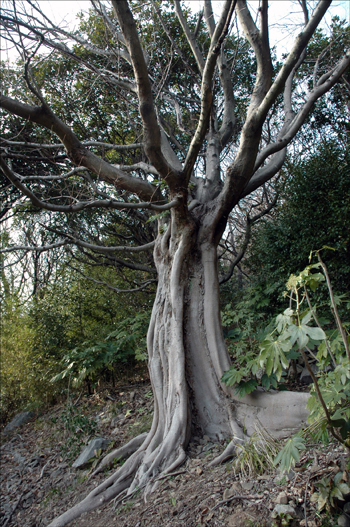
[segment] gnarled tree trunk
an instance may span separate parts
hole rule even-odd
[[[216,243],[210,242],[211,234],[209,227],[198,226],[198,220],[189,219],[180,225],[172,211],[172,218],[164,233],[158,235],[154,252],[159,280],[148,333],[147,342],[149,358],[149,370],[154,396],[154,415],[151,429],[144,441],[120,469],[101,485],[95,489],[80,503],[49,524],[56,527],[65,525],[86,511],[91,510],[115,497],[127,487],[130,494],[136,489],[147,487],[146,492],[151,491],[157,483],[157,475],[171,472],[186,459],[185,450],[192,434],[206,434],[214,440],[243,438],[243,432],[233,418],[233,402],[220,380],[223,373],[230,365],[221,327],[219,305],[219,291]]]

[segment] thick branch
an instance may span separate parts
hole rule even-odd
[[[252,18],[247,6],[246,0],[238,0],[237,5],[237,14],[246,36],[254,51],[257,62],[257,72],[255,84],[247,114],[247,120],[249,120],[249,116],[262,101],[271,85],[271,81],[273,71],[270,52],[268,33],[267,14],[268,8],[266,0],[263,1],[261,9],[261,31],[258,30]]]
[[[235,101],[230,69],[228,68],[226,56],[223,49],[218,59],[219,76],[224,96],[224,109],[222,123],[221,127],[219,131],[221,149],[226,145],[231,138],[233,134],[236,121],[235,114]],[[211,0],[205,0],[204,5],[204,15],[211,38],[214,33],[215,29],[215,23],[212,8]]]
[[[197,128],[194,136],[191,142],[186,158],[184,166],[184,172],[188,183],[191,173],[207,131],[210,115],[212,103],[212,81],[217,58],[222,46],[223,41],[227,34],[229,28],[229,24],[235,8],[236,1],[226,0],[220,18],[214,32],[205,65],[202,78],[201,95],[201,112]]]
[[[138,93],[140,114],[143,122],[144,142],[145,151],[150,161],[158,171],[162,178],[166,180],[170,187],[175,187],[179,181],[179,173],[167,161],[162,152],[161,143],[161,134],[154,107],[152,91],[147,69],[135,22],[126,0],[112,0],[112,4],[118,19],[131,59],[137,86]]]
[[[254,170],[255,171],[260,167],[266,158],[272,154],[281,150],[288,145],[300,128],[314,103],[319,98],[331,88],[335,84],[350,65],[350,48],[334,69],[327,73],[327,77],[322,84],[317,85],[310,93],[308,99],[295,117],[284,135],[279,138],[278,142],[268,145],[260,154],[257,158]],[[249,186],[253,183],[255,177],[250,181]]]
[[[299,60],[303,52],[317,27],[331,3],[331,0],[320,0],[314,12],[312,17],[304,29],[298,36],[293,47],[279,73],[258,109],[257,118],[262,123],[284,85],[289,75]]]
[[[114,167],[85,148],[71,129],[52,112],[48,107],[40,106],[35,107],[15,100],[5,96],[0,96],[0,106],[9,112],[28,120],[43,126],[52,131],[59,137],[63,144],[71,161],[78,166],[84,166],[106,181],[113,184],[118,187],[136,194],[142,199],[152,199],[155,195],[156,188],[148,182],[138,178],[130,176]]]
[[[67,238],[62,241],[52,244],[44,246],[39,247],[33,246],[14,246],[8,247],[4,249],[0,249],[0,253],[5,253],[12,252],[20,250],[35,252],[39,253],[48,251],[55,248],[61,247],[65,245],[75,245],[83,247],[103,254],[108,253],[112,253],[122,251],[126,251],[136,253],[141,252],[152,249],[154,246],[155,242],[153,241],[149,243],[142,246],[119,246],[103,247],[105,246],[91,244],[78,239],[73,236],[67,235]]]
[[[89,146],[101,147],[106,150],[126,151],[130,150],[134,150],[143,147],[142,143],[119,145],[97,141],[82,141],[81,144],[86,147]],[[44,143],[42,144],[38,143],[14,141],[8,140],[1,137],[0,142],[10,146],[18,147],[33,148],[38,148],[51,149],[62,148],[62,143]]]
[[[179,0],[175,0],[175,7],[176,13],[182,28],[186,36],[186,38],[190,46],[197,63],[200,72],[203,74],[205,63],[203,56],[199,48],[195,38],[192,34],[188,25],[184,17]]]
[[[150,209],[158,211],[167,210],[178,205],[178,201],[174,200],[164,205],[157,205],[151,202],[143,202],[135,203],[119,202],[113,199],[85,201],[70,205],[55,205],[41,200],[31,191],[27,188],[10,168],[6,164],[0,156],[0,167],[5,175],[11,182],[18,189],[27,197],[28,197],[34,206],[47,210],[59,212],[77,212],[84,209],[102,207],[100,208],[125,209]]]

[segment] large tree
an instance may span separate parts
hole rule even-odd
[[[230,391],[220,380],[230,364],[220,323],[218,266],[218,246],[225,233],[229,218],[249,195],[268,196],[268,185],[281,169],[290,143],[296,137],[314,103],[340,81],[350,62],[350,50],[341,50],[336,58],[322,49],[312,74],[309,68],[301,70],[310,40],[332,1],[320,0],[310,14],[305,0],[299,0],[305,23],[284,61],[274,65],[269,40],[268,1],[262,0],[256,18],[245,0],[225,0],[220,17],[216,21],[210,0],[205,0],[202,13],[196,19],[184,11],[179,0],[172,2],[150,0],[146,5],[126,0],[111,0],[111,6],[97,0],[91,0],[95,12],[79,32],[72,34],[55,26],[40,11],[39,4],[28,0],[21,9],[13,2],[0,14],[5,35],[21,51],[26,93],[14,82],[0,98],[0,106],[9,116],[0,167],[8,182],[1,187],[10,195],[8,207],[28,201],[37,209],[44,209],[59,218],[94,209],[102,215],[108,208],[133,224],[148,216],[150,210],[158,214],[158,231],[153,239],[122,235],[123,244],[116,247],[101,246],[112,239],[101,230],[97,213],[79,232],[63,222],[57,232],[61,237],[52,246],[77,246],[90,254],[101,253],[134,270],[149,274],[154,270],[137,259],[133,264],[129,256],[152,248],[158,284],[147,340],[150,373],[155,403],[153,423],[148,435],[132,440],[135,451],[122,467],[82,501],[50,524],[55,527],[65,525],[81,514],[113,498],[125,489],[152,488],[161,473],[170,473],[186,459],[186,446],[192,433],[208,434],[211,438],[242,440],[245,434],[236,419]],[[236,16],[245,37],[232,36]],[[85,100],[73,100],[78,90],[85,88]],[[51,50],[50,57],[38,56],[40,46]],[[246,64],[252,52],[254,71]],[[69,80],[59,91],[62,74]],[[50,90],[46,76],[52,76]],[[321,68],[327,58],[327,71]],[[30,247],[17,248],[28,252]]]

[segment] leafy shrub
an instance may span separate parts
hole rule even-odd
[[[69,376],[70,380],[74,386],[78,386],[86,379],[93,380],[99,376],[104,368],[113,370],[116,364],[121,363],[126,363],[132,359],[141,360],[145,360],[147,356],[146,351],[146,336],[150,315],[149,311],[126,319],[117,325],[117,329],[108,335],[105,340],[90,345],[86,342],[66,353],[62,360],[63,370],[52,378],[50,382],[55,382]]]
[[[288,369],[290,361],[297,359],[303,361],[309,371],[313,381],[308,407],[310,411],[309,421],[318,420],[322,425],[319,430],[322,434],[327,428],[337,440],[350,449],[350,408],[348,402],[350,398],[350,339],[347,333],[348,323],[343,324],[339,316],[337,305],[342,298],[334,294],[326,266],[317,251],[318,263],[308,265],[299,275],[291,275],[287,283],[287,291],[284,296],[289,299],[290,306],[282,314],[278,315],[270,326],[266,328],[264,337],[260,341],[260,352],[254,356],[248,353],[240,362],[236,360],[232,367],[223,375],[222,380],[229,385],[236,384],[236,392],[242,396],[252,391],[259,383],[263,385],[274,376],[278,383]],[[330,306],[335,319],[332,327],[328,321],[328,329],[324,330],[321,325],[322,319],[316,314],[317,308],[311,303],[310,294],[323,282],[327,283],[330,299]],[[313,373],[307,354],[315,359],[318,365],[318,374]],[[256,377],[260,367],[265,374]],[[295,450],[297,446],[291,443],[291,448]]]
[[[260,426],[256,430],[248,440],[242,444],[237,445],[236,456],[233,462],[233,467],[235,474],[239,473],[244,477],[255,475],[261,475],[274,471],[274,459],[278,452],[279,447],[278,442],[271,437],[269,433]]]
[[[63,454],[68,460],[72,460],[79,455],[82,447],[88,437],[94,434],[96,427],[96,422],[91,418],[85,415],[77,408],[74,405],[69,396],[67,403],[59,417],[60,418],[52,418],[53,424],[63,425],[63,439],[61,449]]]
[[[1,350],[0,359],[0,420],[4,423],[13,417],[16,412],[25,409],[35,409],[53,401],[56,393],[49,381],[50,375],[54,370],[54,365],[52,361],[37,354],[33,349],[34,334],[29,325],[28,316],[24,308],[8,301],[3,303],[0,330],[0,346]]]
[[[340,470],[334,477],[330,476],[319,480],[315,483],[315,486],[318,487],[318,492],[315,492],[311,497],[311,502],[317,502],[318,509],[321,510],[328,504],[332,507],[335,507],[334,499],[344,501],[344,495],[350,493],[350,488],[348,484],[342,481],[343,474]]]

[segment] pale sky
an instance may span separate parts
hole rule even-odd
[[[301,24],[303,20],[303,17],[300,6],[296,0],[270,0],[269,5],[269,17],[271,25],[270,34],[270,43],[277,46],[277,54],[280,55],[289,50],[292,41],[291,36],[291,30],[295,34],[297,31],[295,27],[295,17],[290,17],[291,14],[299,13]],[[58,25],[62,23],[68,28],[73,29],[78,23],[76,16],[80,11],[87,11],[92,4],[86,0],[38,0],[46,15]],[[337,15],[342,19],[346,19],[350,24],[350,4],[349,0],[334,0],[322,23],[323,26],[330,23],[332,16]],[[13,60],[14,54],[12,49],[6,50],[7,45],[6,41],[1,40],[2,56],[3,61],[9,58]],[[200,10],[202,5],[202,0],[186,0],[185,3],[190,6],[196,12]],[[221,0],[213,0],[213,7],[216,14],[220,13],[220,9],[224,2]],[[259,4],[259,0],[253,0],[248,2],[256,12]]]

